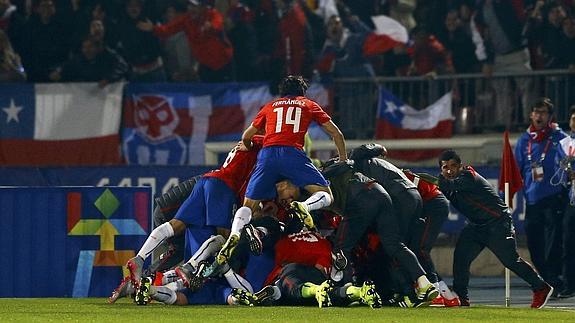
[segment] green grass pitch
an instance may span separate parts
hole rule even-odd
[[[552,308],[537,310],[526,308],[513,308],[478,306],[467,308],[424,308],[412,309],[394,308],[372,309],[365,307],[337,308],[291,307],[191,306],[167,306],[155,303],[145,306],[137,306],[125,299],[120,300],[114,305],[107,304],[105,298],[68,299],[64,298],[44,298],[40,299],[0,299],[0,322],[57,322],[66,321],[89,322],[220,322],[249,322],[264,321],[287,322],[403,322],[556,322],[575,322],[575,309],[556,309]]]

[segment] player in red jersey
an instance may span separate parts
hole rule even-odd
[[[143,263],[156,248],[166,239],[186,232],[186,248],[184,259],[187,259],[198,250],[199,246],[220,228],[229,229],[230,217],[238,202],[241,194],[256,162],[257,156],[263,142],[263,136],[255,136],[250,139],[250,150],[246,149],[244,142],[239,142],[230,152],[225,162],[219,169],[204,174],[195,185],[190,196],[185,200],[173,219],[155,228],[150,235],[136,256],[128,261],[126,265],[130,273],[130,279],[137,289],[141,278]]]
[[[279,87],[281,98],[272,101],[264,105],[251,124],[243,133],[242,140],[249,149],[253,136],[260,131],[265,130],[263,147],[258,156],[256,166],[248,184],[243,206],[237,210],[228,240],[216,258],[218,265],[227,262],[239,240],[241,230],[251,219],[253,213],[258,209],[260,201],[276,198],[276,183],[286,179],[309,192],[311,196],[304,202],[293,202],[292,206],[308,228],[313,227],[313,220],[309,212],[330,205],[332,200],[332,195],[327,181],[314,166],[303,150],[305,135],[312,121],[317,122],[333,139],[337,148],[340,160],[347,160],[344,136],[339,129],[317,103],[305,97],[308,85],[301,76],[288,76],[282,82]]]
[[[372,283],[368,281],[360,287],[348,285],[342,287],[334,288],[329,278],[329,273],[332,266],[332,252],[331,243],[317,232],[305,230],[290,234],[279,240],[275,246],[275,266],[266,281],[268,287],[279,288],[281,295],[280,303],[290,305],[310,304],[315,301],[319,307],[327,307],[333,304],[346,305],[357,300],[372,307],[381,307],[381,300]],[[244,304],[249,305],[257,304],[258,298],[250,298],[250,293],[244,293]]]

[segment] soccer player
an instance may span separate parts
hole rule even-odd
[[[470,166],[463,166],[459,155],[454,150],[446,150],[440,156],[438,161],[441,169],[439,177],[439,188],[445,195],[454,207],[467,217],[468,223],[461,232],[454,251],[453,276],[453,288],[459,297],[462,306],[469,306],[468,286],[470,265],[484,248],[491,250],[506,268],[510,269],[529,284],[533,291],[532,308],[543,308],[553,292],[553,287],[543,280],[533,268],[518,255],[516,247],[515,234],[511,213],[508,207],[490,184]]]
[[[128,261],[126,265],[130,273],[130,280],[138,289],[144,262],[151,254],[164,240],[186,232],[186,245],[185,260],[198,250],[200,245],[218,230],[224,232],[220,229],[229,229],[230,215],[237,204],[242,190],[251,173],[263,140],[261,136],[250,137],[250,150],[245,147],[245,141],[240,142],[231,150],[222,166],[217,170],[206,173],[195,185],[191,194],[182,205],[173,219],[161,225],[154,229],[136,256]]]
[[[330,205],[332,197],[328,182],[314,166],[303,150],[304,137],[312,121],[317,122],[334,140],[339,156],[339,160],[346,160],[347,156],[344,138],[339,129],[317,103],[305,97],[308,85],[302,77],[289,75],[279,85],[280,98],[272,101],[264,105],[251,124],[243,133],[242,140],[249,149],[251,145],[251,138],[260,131],[265,131],[263,147],[258,156],[256,167],[249,181],[243,205],[235,214],[230,235],[226,243],[216,258],[218,264],[223,264],[229,259],[239,239],[241,231],[246,224],[250,222],[252,215],[258,208],[260,201],[274,198],[276,194],[275,186],[280,180],[288,179],[297,186],[303,188],[312,195],[304,202],[295,202],[291,205],[297,210],[307,227],[313,227],[313,220],[309,212]]]
[[[445,196],[439,189],[437,185],[426,179],[426,176],[414,173],[408,170],[403,170],[406,176],[416,185],[423,201],[423,206],[421,218],[425,222],[417,221],[414,227],[412,236],[415,240],[412,244],[414,247],[414,251],[417,256],[429,279],[440,292],[440,296],[433,300],[432,305],[443,305],[446,307],[460,306],[459,299],[451,291],[447,285],[436,271],[435,266],[431,257],[430,253],[441,230],[443,224],[447,218],[449,213],[449,203]]]

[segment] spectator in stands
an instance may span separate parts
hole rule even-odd
[[[524,182],[524,196],[526,201],[525,216],[525,229],[528,247],[533,264],[542,277],[559,292],[562,284],[560,279],[562,247],[561,242],[561,225],[565,206],[567,202],[564,189],[561,185],[553,185],[552,178],[557,171],[555,160],[559,143],[566,135],[553,121],[554,105],[549,98],[540,98],[532,105],[531,124],[518,140],[515,149],[515,157]]]
[[[167,24],[155,26],[149,21],[140,22],[137,27],[143,31],[152,31],[157,36],[163,39],[181,31],[185,32],[190,46],[193,57],[197,60],[199,64],[198,73],[201,81],[206,82],[223,82],[230,81],[232,77],[232,62],[234,50],[225,33],[222,14],[213,8],[204,4],[205,0],[190,0],[188,7],[188,14],[184,16],[179,17]]]
[[[272,62],[273,69],[277,74],[273,77],[274,81],[279,81],[286,75],[301,75],[307,78],[311,78],[313,69],[313,53],[314,43],[313,34],[303,9],[299,1],[295,0],[280,0],[276,2],[279,17],[277,33],[274,46],[274,51],[272,55],[273,63]]]
[[[26,74],[23,67],[19,55],[13,50],[12,46],[8,37],[4,31],[0,29],[0,82],[20,82],[26,80]]]
[[[63,82],[97,82],[101,88],[105,87],[107,84],[121,80],[127,76],[128,66],[124,59],[115,52],[105,47],[103,41],[89,36],[82,42],[81,55],[70,60],[63,64],[61,68],[51,73],[50,78],[52,81]]]
[[[545,2],[540,0],[535,5],[524,28],[524,35],[527,39],[530,50],[532,69],[553,69],[560,68],[558,60],[561,51],[562,25],[562,21],[566,16],[565,10],[560,3],[555,1],[545,4]]]
[[[229,26],[227,33],[234,49],[235,80],[240,81],[255,81],[263,79],[261,66],[258,61],[259,54],[258,51],[258,38],[254,27],[255,13],[248,7],[244,5],[238,0],[230,0],[227,15]]]
[[[317,68],[323,77],[327,76],[334,77],[371,77],[375,76],[373,68],[368,60],[364,57],[363,50],[363,44],[368,34],[372,31],[356,17],[351,19],[353,31],[344,27],[340,16],[332,16],[327,23],[327,37],[318,61]]]
[[[162,42],[166,70],[169,80],[178,82],[193,81],[198,81],[198,64],[191,54],[191,49],[185,33],[186,32],[180,31],[171,36],[165,38]],[[167,5],[163,16],[164,23],[168,24],[178,18],[185,15],[186,11],[186,6],[180,2],[174,1]]]
[[[88,35],[97,40],[103,42],[104,46],[115,51],[117,50],[118,44],[114,41],[115,37],[111,36],[107,30],[103,21],[98,19],[93,19],[90,23]]]
[[[143,15],[143,0],[127,0],[125,7],[125,14],[119,25],[119,30],[120,52],[130,66],[131,70],[129,81],[142,82],[163,82],[167,80],[166,74],[164,70],[161,48],[159,40],[149,33],[141,30],[137,27],[140,22],[149,21],[147,16]]]
[[[564,19],[562,23],[562,36],[559,42],[560,46],[559,54],[557,58],[557,66],[560,68],[567,68],[571,70],[571,71],[575,71],[575,19],[572,15]]]
[[[21,45],[23,28],[25,23],[25,18],[19,13],[16,6],[12,4],[10,0],[0,0],[0,27],[8,36],[13,47],[17,52],[21,51]]]
[[[444,26],[437,35],[438,40],[443,44],[450,53],[453,63],[454,69],[456,73],[478,73],[481,69],[482,64],[488,64],[487,57],[484,49],[482,50],[476,46],[471,35],[467,33],[460,19],[458,10],[450,10],[445,17]]]
[[[60,17],[56,16],[56,8],[52,0],[40,0],[35,4],[34,13],[27,22],[24,28],[21,54],[24,66],[27,72],[28,79],[33,82],[44,82],[49,81],[49,73],[68,58],[70,47],[70,37],[71,33],[68,27]]]
[[[304,0],[305,5],[317,15],[323,19],[324,23],[327,23],[331,16],[339,16],[337,5],[338,1],[334,0],[326,0],[306,1]]]
[[[417,24],[413,16],[415,10],[417,5],[417,0],[395,0],[393,1],[387,1],[390,3],[389,14],[390,17],[396,20],[404,26],[408,31],[408,32],[415,28]]]
[[[483,38],[491,44],[495,53],[494,72],[509,73],[528,72],[529,70],[526,64],[529,60],[527,51],[525,51],[522,43],[521,32],[522,25],[521,14],[511,1],[503,0],[480,0],[477,5],[477,10],[474,16],[477,27],[481,30]],[[492,119],[495,124],[510,127],[515,109],[515,115],[527,118],[530,112],[529,107],[534,100],[533,96],[536,91],[532,90],[533,83],[530,78],[515,77],[517,78],[496,78],[492,80],[492,87],[495,92],[496,109]],[[523,107],[523,113],[520,112],[519,107]]]
[[[420,75],[433,78],[438,74],[453,73],[454,69],[450,54],[437,38],[433,35],[429,33],[427,27],[420,25],[413,29],[413,35],[414,43],[411,55],[413,60],[409,74],[414,75]]]

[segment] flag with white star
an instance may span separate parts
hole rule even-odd
[[[7,84],[0,87],[0,165],[38,166],[43,165],[91,165],[120,163],[120,148],[119,132],[121,116],[121,106],[123,83],[111,84],[104,88],[100,88],[93,82],[60,84]]]
[[[380,87],[377,117],[376,139],[402,139],[425,138],[448,138],[452,136],[453,121],[454,117],[452,113],[452,96],[451,92],[446,93],[430,105],[422,109],[416,109],[404,102],[389,91]],[[390,152],[389,157],[393,158],[413,161],[423,159],[431,158],[437,155],[437,151],[431,152],[426,150],[424,151],[400,151]]]

